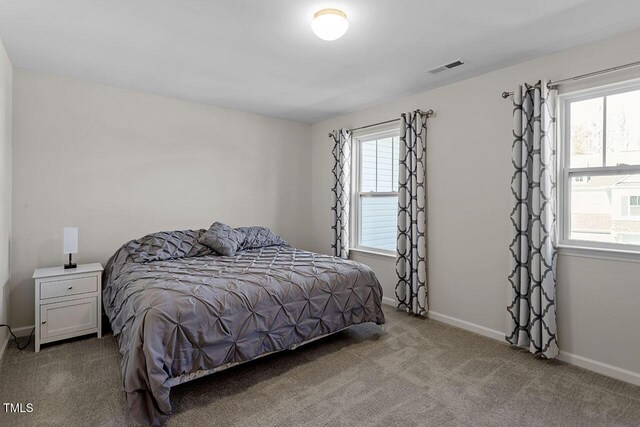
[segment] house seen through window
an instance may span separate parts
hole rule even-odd
[[[578,97],[567,96],[564,111],[564,157],[561,167],[561,178],[565,210],[562,234],[565,241],[575,241],[607,247],[628,247],[640,244],[640,85],[612,89],[596,90]]]

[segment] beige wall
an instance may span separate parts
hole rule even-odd
[[[433,312],[475,324],[498,335],[504,333],[506,326],[507,283],[510,235],[511,126],[512,105],[500,97],[502,91],[512,89],[516,84],[546,78],[554,80],[635,61],[640,57],[640,31],[601,42],[565,51],[368,109],[315,124],[312,128],[312,190],[312,250],[329,253],[331,142],[326,136],[330,130],[343,127],[356,127],[397,117],[400,113],[418,108],[436,110],[436,116],[429,120],[428,152],[429,276],[430,308]],[[640,374],[640,312],[637,308],[640,297],[640,263],[579,258],[563,255],[559,257],[558,286],[558,314],[560,347],[562,351]],[[383,283],[385,296],[394,298],[395,260],[353,255],[355,260],[371,265]],[[591,85],[640,76],[637,70],[592,80]],[[575,84],[562,90],[579,88]]]
[[[34,297],[32,275],[34,268],[62,265],[65,260],[62,250],[62,230],[64,226],[79,226],[79,262],[104,262],[124,242],[153,231],[207,227],[216,219],[234,226],[257,224],[271,227],[291,243],[301,247],[307,246],[306,233],[310,216],[310,125],[219,108],[16,69],[14,73],[14,128],[13,235],[10,321],[17,326],[32,325]]]
[[[395,117],[405,110],[434,108],[437,114],[429,123],[428,176],[429,203],[430,307],[433,312],[473,324],[499,335],[505,330],[506,321],[510,196],[511,105],[499,95],[519,83],[544,78],[557,79],[637,60],[640,53],[640,31],[563,52],[310,126],[291,122],[15,69],[14,74],[13,231],[9,318],[16,327],[33,324],[33,286],[30,278],[34,268],[60,265],[65,261],[61,247],[62,226],[80,226],[80,262],[105,261],[124,241],[156,230],[206,227],[215,219],[235,225],[260,223],[272,227],[298,247],[329,253],[331,144],[326,134],[334,128],[359,126]],[[635,307],[640,299],[640,263],[562,255],[559,260],[558,311],[560,345],[562,352],[640,374],[640,311]],[[388,297],[393,297],[395,276],[393,260],[369,256],[353,257],[375,269]],[[0,148],[0,165],[10,171],[11,140],[5,137]],[[593,80],[592,84],[639,77],[637,72],[625,72]],[[5,251],[8,243],[10,212],[4,212],[0,236]],[[7,61],[2,77],[7,89],[11,71]],[[9,189],[5,187],[3,207],[9,206]]]
[[[11,205],[12,137],[12,66],[0,39],[0,323],[6,323],[7,315],[10,269],[11,218]],[[7,335],[6,328],[0,328],[0,351]]]

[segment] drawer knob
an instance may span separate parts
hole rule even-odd
[[[69,286],[68,288],[69,290],[73,289],[73,286]]]
[[[45,324],[46,324],[46,320],[44,320],[40,323]]]

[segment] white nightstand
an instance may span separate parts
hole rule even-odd
[[[101,339],[101,281],[103,266],[99,263],[77,265],[77,268],[65,270],[62,266],[35,270],[33,276],[35,283],[35,351],[39,352],[41,344],[82,335],[95,333]]]

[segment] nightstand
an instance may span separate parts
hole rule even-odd
[[[40,352],[40,345],[81,335],[97,333],[98,338],[101,338],[101,282],[103,267],[99,262],[91,264],[82,264],[73,269],[65,269],[61,267],[38,269],[32,274],[35,281],[35,351]]]

